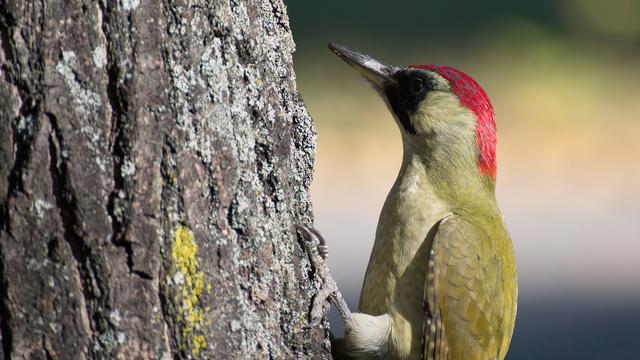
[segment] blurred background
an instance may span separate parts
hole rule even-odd
[[[329,241],[330,266],[341,289],[355,311],[359,293],[380,210],[401,163],[401,138],[389,112],[373,90],[353,71],[325,48],[327,41],[338,41],[396,65],[434,63],[453,65],[472,75],[487,91],[494,105],[499,134],[497,197],[514,242],[518,264],[520,291],[517,325],[508,359],[640,359],[640,164],[640,0],[482,1],[324,1],[287,1],[296,45],[295,64],[299,87],[318,130],[317,162],[312,193],[317,226]],[[332,327],[340,334],[342,327],[333,314]]]

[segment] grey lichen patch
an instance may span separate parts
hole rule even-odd
[[[135,175],[136,170],[136,166],[135,163],[128,159],[125,159],[122,164],[121,169],[121,173],[122,177],[126,177]]]
[[[103,105],[99,94],[83,87],[77,79],[76,74],[78,64],[76,54],[72,51],[62,51],[62,59],[60,59],[56,66],[56,70],[62,77],[74,101],[77,106],[76,110],[83,115],[88,115],[101,106]]]
[[[105,174],[109,172],[111,167],[111,159],[106,156],[102,156],[107,152],[107,147],[104,130],[97,124],[95,125],[91,123],[92,118],[88,116],[89,119],[85,122],[83,126],[76,130],[83,135],[86,140],[85,144],[91,154],[100,154],[100,155],[92,157],[93,161],[99,170],[101,174]],[[106,196],[107,189],[111,187],[111,178],[107,176],[102,176],[98,178],[102,185],[99,190],[101,196]],[[63,158],[68,158],[69,155],[64,148],[61,154]],[[87,154],[82,154],[83,156],[87,156]]]
[[[110,321],[115,325],[118,325],[122,319],[122,317],[120,311],[117,309],[110,311],[109,316]]]
[[[48,324],[50,329],[55,333],[59,333],[61,330],[61,325],[55,322],[51,322]]]
[[[121,345],[126,343],[127,340],[126,335],[126,334],[122,332],[118,332],[117,334],[117,338],[116,339],[118,343],[119,344]]]
[[[28,114],[29,115],[23,116],[22,115],[18,117],[17,126],[16,130],[17,128],[18,133],[24,137],[26,137],[32,134],[36,118],[32,116]]]
[[[102,68],[106,65],[107,61],[107,56],[106,49],[105,45],[101,43],[100,45],[95,48],[92,52],[92,58],[94,66],[98,69]]]
[[[53,208],[53,205],[45,200],[41,199],[36,199],[33,204],[33,210],[36,215],[39,219],[42,219],[44,214],[46,210],[49,210]]]
[[[117,347],[119,343],[118,340],[117,335],[111,328],[109,330],[102,332],[97,336],[96,340],[93,345],[93,350],[96,352],[110,352]]]
[[[137,9],[140,4],[140,0],[120,0],[119,3],[121,9],[125,11],[131,11]]]
[[[218,102],[222,105],[224,101],[228,100],[229,94],[229,82],[227,76],[223,70],[226,68],[224,56],[221,52],[222,46],[222,42],[220,38],[214,38],[211,44],[205,47],[204,47],[202,55],[200,59],[200,69],[205,88],[207,88],[210,101]]]

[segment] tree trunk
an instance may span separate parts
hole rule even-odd
[[[309,194],[316,138],[311,120],[296,90],[292,62],[293,43],[283,0],[259,1],[180,1],[0,0],[0,330],[3,359],[42,358],[65,359],[104,358],[141,359],[202,358],[329,358],[327,325],[308,326],[311,301],[321,285],[291,226],[312,221]]]

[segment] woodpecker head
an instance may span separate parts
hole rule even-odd
[[[416,154],[433,163],[447,163],[464,171],[468,170],[494,182],[496,173],[496,136],[494,116],[491,104],[486,94],[476,81],[466,74],[452,67],[435,65],[413,65],[405,67],[397,67],[385,64],[366,55],[339,44],[330,43],[329,47],[333,52],[363,75],[380,94],[393,114],[402,134],[405,150]]]

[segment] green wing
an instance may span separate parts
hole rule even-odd
[[[484,232],[457,215],[451,215],[441,220],[434,238],[428,266],[425,288],[424,360],[458,359],[502,359],[505,355],[512,329],[513,317],[515,296],[503,280],[505,261],[499,257],[490,237]],[[509,263],[505,269],[510,269]]]

